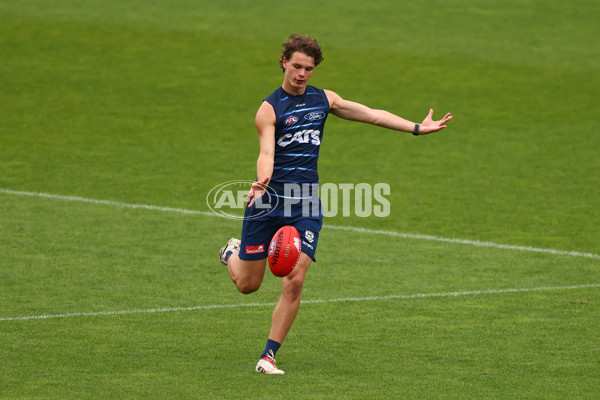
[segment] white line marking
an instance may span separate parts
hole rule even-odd
[[[583,289],[592,288],[600,288],[600,284],[582,284],[584,285],[561,286],[550,286],[530,288],[519,288],[497,289],[482,290],[455,292],[427,293],[404,295],[373,296],[369,297],[353,297],[329,299],[304,300],[300,303],[307,305],[347,302],[358,302],[413,299],[448,297],[470,296],[492,294],[523,293],[546,291],[553,291]],[[114,311],[86,312],[55,314],[51,314],[32,316],[2,317],[0,321],[16,321],[39,320],[63,318],[105,316],[160,313],[172,312],[191,311],[253,307],[275,306],[276,302],[270,302],[266,303],[249,303],[205,305],[189,307],[156,308],[154,309],[138,309]]]
[[[511,250],[535,252],[549,254],[600,259],[600,254],[578,252],[572,251],[503,244],[473,240],[441,237],[429,235],[406,233],[392,231],[376,230],[354,227],[325,224],[322,227],[330,229],[350,231],[361,233],[383,235],[414,239],[460,244],[476,246]],[[167,212],[172,212],[186,214],[222,217],[211,212],[140,204],[135,204],[106,200],[102,200],[92,199],[74,196],[70,196],[5,189],[0,188],[0,193],[24,196],[37,197],[69,201],[108,205],[124,208],[143,209]]]
[[[22,191],[18,191],[7,189],[0,189],[0,193],[24,196],[36,197],[61,200],[65,201],[80,202],[113,206],[123,208],[142,209],[166,212],[172,212],[186,214],[212,216],[217,216],[214,213],[205,211],[190,210],[186,209],[165,207],[141,204],[134,204],[114,201],[93,199],[81,197],[60,195],[45,193],[41,193]]]
[[[340,230],[352,231],[362,233],[377,234],[382,235],[395,236],[404,238],[417,239],[441,242],[453,243],[484,247],[534,252],[580,257],[593,258],[600,259],[600,255],[598,254],[543,248],[538,248],[526,246],[509,245],[490,242],[486,242],[475,240],[439,237],[435,236],[419,234],[404,233],[392,231],[378,230],[374,230],[363,228],[339,226],[324,224],[323,227]]]

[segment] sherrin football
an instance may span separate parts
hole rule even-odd
[[[268,262],[270,269],[275,276],[284,277],[291,273],[300,258],[301,248],[301,240],[297,229],[292,226],[284,226],[277,231],[269,245],[268,258]]]

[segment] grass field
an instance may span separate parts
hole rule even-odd
[[[453,0],[291,3],[231,1],[3,0],[0,4],[0,399],[160,398],[255,399],[597,399],[600,388],[600,150],[598,2]],[[332,217],[325,220],[316,257],[305,283],[302,309],[276,359],[287,375],[273,378],[252,372],[268,333],[271,312],[280,292],[280,280],[268,274],[259,293],[239,295],[216,255],[230,236],[240,236],[241,222],[209,215],[205,197],[213,186],[232,179],[254,179],[258,142],[252,119],[261,100],[282,83],[277,63],[281,44],[292,31],[318,37],[326,56],[310,83],[339,92],[343,97],[421,121],[431,106],[439,117],[449,111],[456,117],[445,132],[420,138],[330,117],[319,157],[321,183],[389,183],[391,210],[389,218]]]

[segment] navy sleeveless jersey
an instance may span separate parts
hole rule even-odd
[[[271,182],[318,183],[317,166],[319,151],[323,135],[325,122],[329,113],[329,102],[323,90],[312,86],[307,86],[304,94],[296,96],[289,94],[280,87],[264,100],[273,106],[276,118],[274,168]]]

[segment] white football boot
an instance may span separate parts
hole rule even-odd
[[[270,350],[268,355],[259,360],[255,368],[256,372],[265,373],[263,374],[283,375],[285,372],[279,369],[275,366],[275,361],[272,350]]]
[[[239,253],[240,249],[241,242],[239,239],[231,238],[224,247],[220,250],[219,257],[221,262],[225,265],[227,265],[227,254],[228,252],[235,253]]]

